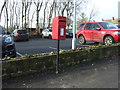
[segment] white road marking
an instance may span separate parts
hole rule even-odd
[[[51,47],[48,48],[52,49],[57,50],[57,48]],[[61,50],[63,49],[58,49]]]
[[[23,56],[23,55],[17,52],[16,53],[17,55],[22,56]]]

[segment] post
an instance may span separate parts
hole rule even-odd
[[[57,53],[56,66],[56,74],[60,73],[59,72],[59,48],[60,40],[58,38],[57,43]]]
[[[76,40],[75,36],[76,32],[76,0],[74,0],[74,17],[73,26],[72,31],[73,29],[73,34],[72,45],[72,49],[75,49],[76,47]]]

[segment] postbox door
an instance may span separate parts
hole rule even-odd
[[[60,28],[60,37],[64,36],[65,31],[64,28]]]

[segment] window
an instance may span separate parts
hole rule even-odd
[[[96,30],[96,28],[100,28],[100,26],[96,23],[88,23],[87,25],[86,23],[85,30]]]
[[[86,24],[86,25],[84,29],[87,30],[91,30],[91,23],[90,23]]]
[[[26,34],[28,32],[25,30],[18,30],[18,33],[21,34]]]
[[[118,27],[113,24],[109,22],[100,22],[100,23],[104,29],[118,29],[116,28]]]
[[[49,29],[50,32],[52,32],[52,29]]]
[[[91,30],[96,30],[96,28],[100,28],[100,26],[96,23],[92,23],[91,26]]]
[[[77,29],[80,30],[81,30],[84,25],[85,24],[80,24],[79,28]]]

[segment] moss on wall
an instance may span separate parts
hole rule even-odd
[[[25,59],[25,57],[21,57],[20,59],[15,58],[10,60],[3,60],[2,63],[2,69],[3,79],[14,77],[22,76],[24,75],[28,75],[36,73],[43,73],[53,71],[55,71],[56,54],[55,52],[53,53],[54,52],[47,54],[34,55],[34,57],[29,57],[28,55]],[[119,45],[107,46],[94,46],[86,48],[85,46],[85,48],[81,48],[74,50],[70,50],[64,51],[66,50],[60,51],[60,69],[61,71],[67,68],[67,67],[71,67],[76,65],[91,61],[92,60],[96,60],[100,59],[107,58],[114,56],[120,56],[120,53],[117,51],[120,50],[120,45],[118,44]]]

